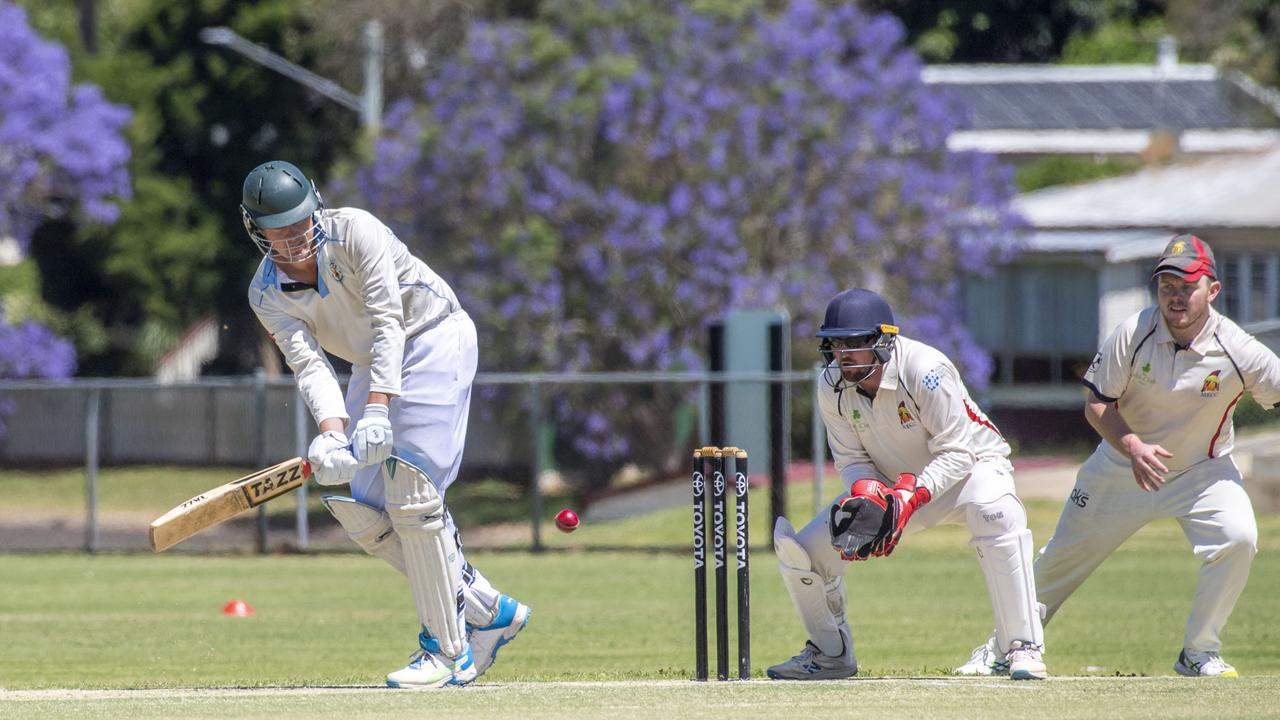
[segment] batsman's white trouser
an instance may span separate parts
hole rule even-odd
[[[1146,524],[1159,518],[1176,518],[1201,563],[1196,590],[1186,628],[1184,647],[1199,652],[1218,652],[1221,648],[1220,634],[1246,584],[1257,545],[1257,528],[1252,506],[1242,483],[1241,476],[1230,456],[1208,459],[1169,479],[1157,493],[1145,492],[1136,485],[1130,465],[1120,466],[1097,451],[1081,466],[1075,487],[1060,516],[1055,532],[1036,560],[1035,571],[1040,601],[1047,606],[1047,618],[1051,618],[1065,600],[1121,543]]]
[[[1027,529],[1025,512],[1016,497],[1011,464],[1003,456],[979,459],[968,477],[949,488],[915,513],[905,529],[905,537],[940,524],[964,524],[969,527],[991,597],[1002,653],[1009,650],[1008,642],[1015,639],[1042,645],[1043,638],[1032,569],[1030,533]],[[812,569],[826,581],[843,577],[855,563],[841,559],[831,542],[828,512],[823,511],[796,534],[796,540],[808,555]]]
[[[390,401],[390,418],[394,432],[396,451],[408,457],[430,477],[442,497],[457,476],[463,456],[472,388],[477,366],[477,338],[474,324],[466,312],[456,312],[434,326],[406,340],[402,368],[401,394]],[[496,617],[500,593],[467,561],[462,553],[468,622],[481,626],[488,625]],[[383,475],[377,465],[359,469],[350,486],[353,499],[382,512],[386,505]],[[346,397],[347,412],[353,419],[362,417],[370,386],[369,366],[353,366]],[[462,544],[452,517],[446,511],[446,525],[453,533],[461,554]],[[364,528],[353,528],[344,522],[344,526],[351,535]]]

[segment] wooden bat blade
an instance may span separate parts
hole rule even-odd
[[[304,458],[295,458],[212,489],[180,504],[152,522],[148,531],[154,552],[160,552],[205,529],[225,521],[244,511],[303,486],[310,473],[310,464]]]

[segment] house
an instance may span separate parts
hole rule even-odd
[[[996,371],[990,401],[995,407],[1079,408],[1080,394],[1076,381],[1103,339],[1122,319],[1154,301],[1149,272],[1169,239],[1180,232],[1193,232],[1211,243],[1225,288],[1215,307],[1280,351],[1280,203],[1275,200],[1275,188],[1280,186],[1280,152],[1279,148],[1265,153],[1198,158],[1146,169],[1130,175],[1071,186],[1052,187],[1018,196],[1014,205],[1032,226],[1024,253],[990,279],[966,284],[966,320],[980,343],[996,357]]]

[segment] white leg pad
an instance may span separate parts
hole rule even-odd
[[[405,574],[405,563],[400,540],[394,531],[390,517],[386,512],[360,502],[350,497],[331,495],[322,497],[322,502],[343,527],[354,542],[369,554],[385,561],[400,573]]]
[[[854,656],[851,632],[847,624],[845,612],[846,604],[842,577],[826,580],[812,569],[812,562],[806,550],[796,538],[795,530],[786,518],[779,517],[775,526],[774,544],[783,580],[812,643],[825,655],[833,657]]]
[[[426,473],[403,459],[394,456],[383,464],[388,512],[395,532],[400,539],[411,592],[420,621],[430,635],[438,640],[442,655],[455,659],[466,650],[462,570],[463,562],[454,534],[447,524],[443,499]]]
[[[1041,605],[1037,602],[1032,564],[1032,538],[1030,530],[1024,529],[998,536],[976,537],[970,542],[978,556],[986,581],[995,619],[997,648],[1002,653],[1008,652],[1014,639],[1043,648],[1044,642],[1041,615]]]

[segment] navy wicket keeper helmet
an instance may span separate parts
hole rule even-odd
[[[819,348],[829,368],[833,366],[838,350],[871,349],[876,362],[866,366],[841,362],[839,368],[867,369],[867,375],[874,371],[875,367],[888,362],[899,331],[888,303],[875,292],[858,287],[838,293],[828,304],[823,323],[815,336],[823,341]]]

